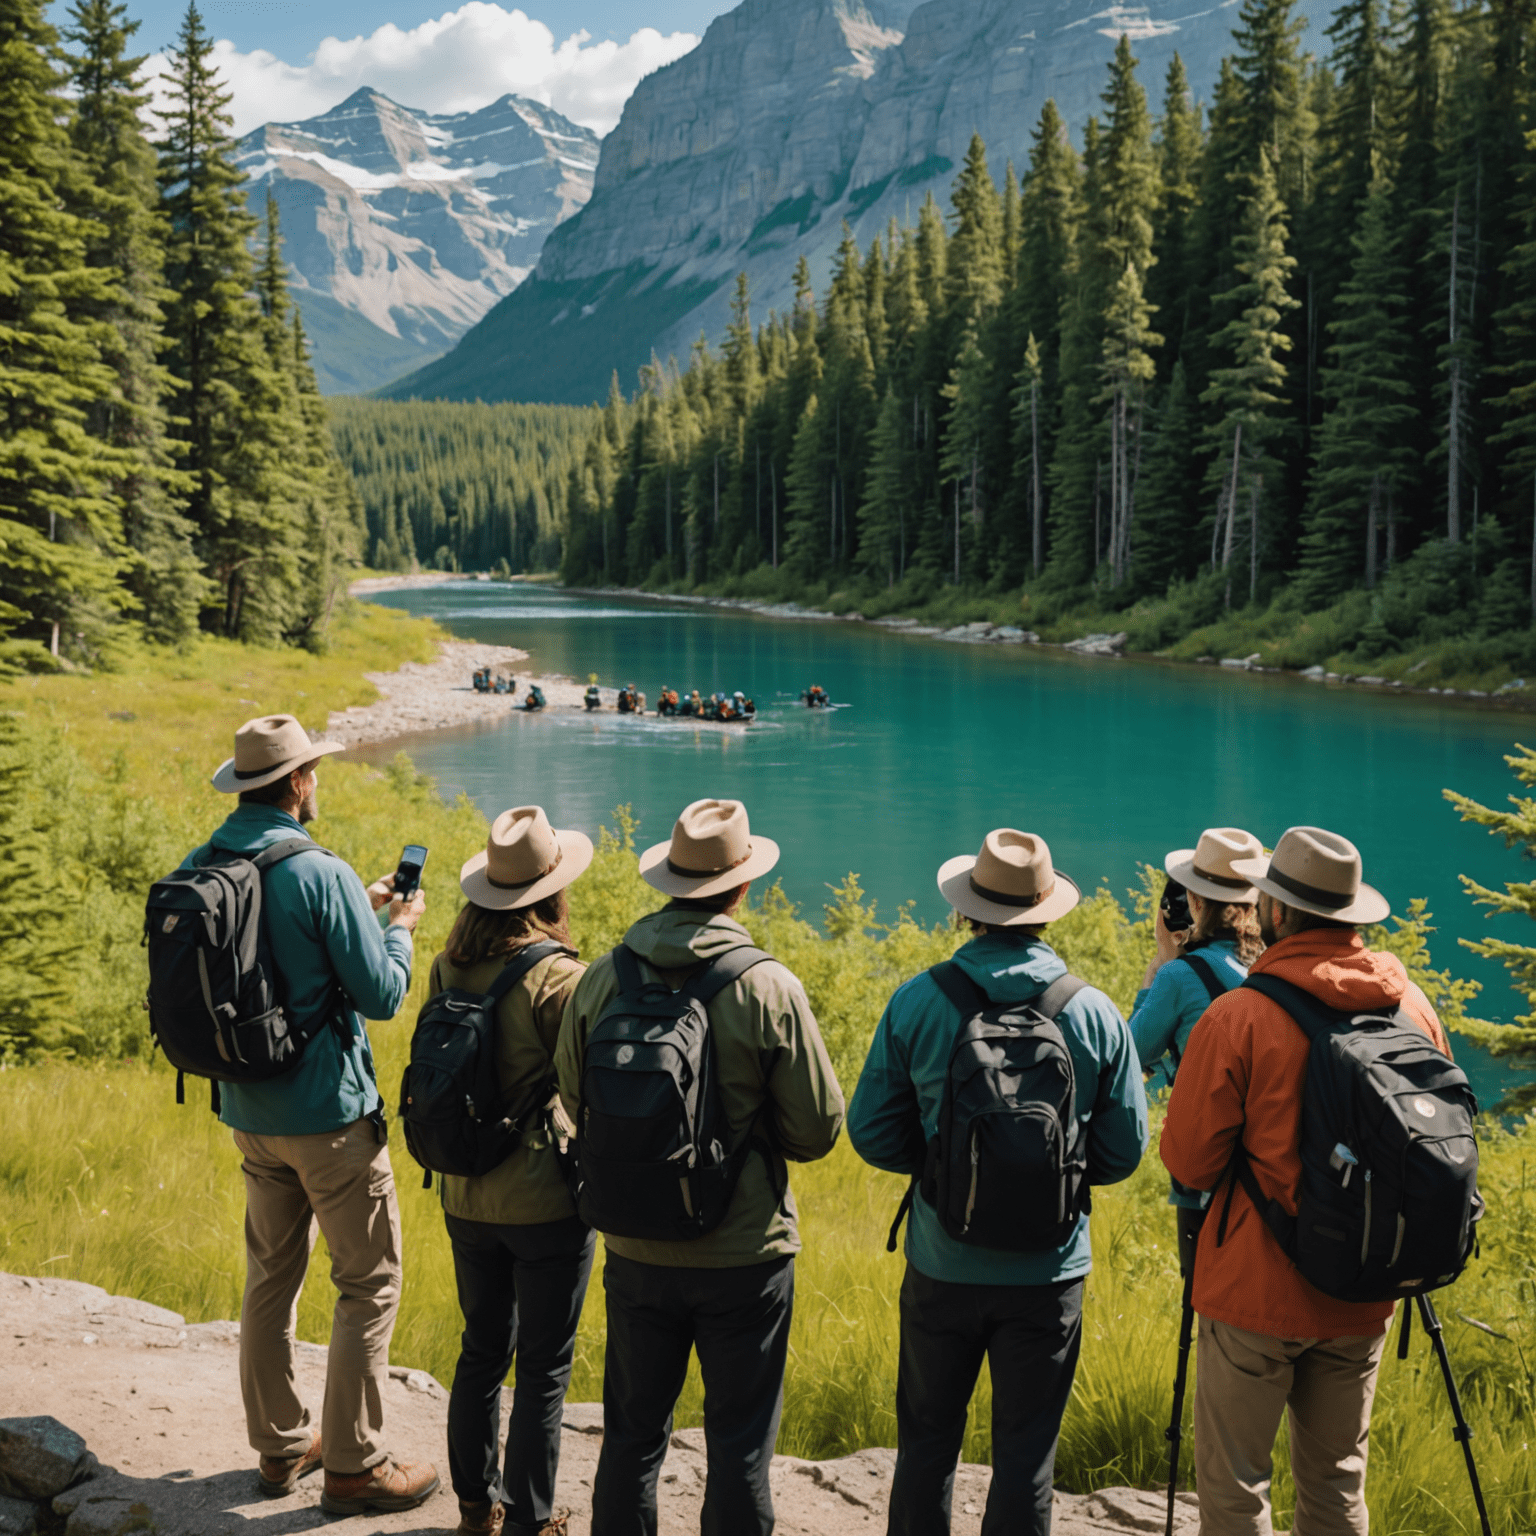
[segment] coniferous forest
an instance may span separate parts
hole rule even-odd
[[[211,67],[213,40],[190,5],[166,73],[171,105],[152,138],[133,37],[138,25],[115,0],[74,0],[61,31],[46,23],[40,0],[0,0],[0,582],[0,668],[107,660],[126,620],[154,641],[177,644],[201,629],[241,639],[315,644],[361,546],[363,509],[333,446],[299,318],[289,299],[275,207],[260,228],[249,212],[229,133],[228,99]]]
[[[660,586],[685,582],[782,597],[843,592],[872,609],[926,602],[943,586],[1023,595],[1024,622],[1082,609],[1135,610],[1147,649],[1236,610],[1327,614],[1324,647],[1375,654],[1443,636],[1497,638],[1517,665],[1529,655],[1536,559],[1536,10],[1528,0],[1347,1],[1321,38],[1304,39],[1289,0],[1245,0],[1208,111],[1194,102],[1177,58],[1152,102],[1124,37],[1108,70],[1101,111],[1075,143],[1047,101],[1023,166],[1006,165],[1000,189],[978,138],[955,179],[948,217],[930,198],[913,228],[891,227],[861,250],[847,230],[823,294],[801,259],[792,311],[754,324],[744,277],[722,345],[697,344],[684,367],[653,360],[632,400],[615,388],[571,485],[565,577]]]

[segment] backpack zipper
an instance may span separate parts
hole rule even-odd
[[[1368,1168],[1364,1174],[1364,1227],[1362,1239],[1360,1260],[1362,1267],[1367,1263],[1372,1221],[1372,1172]]]

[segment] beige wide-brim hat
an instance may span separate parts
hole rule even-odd
[[[1047,842],[1033,834],[1006,828],[988,832],[978,855],[960,855],[945,862],[937,872],[937,885],[947,902],[965,917],[993,926],[1028,926],[1048,923],[1067,914],[1080,902],[1080,889],[1070,878],[1054,868]]]
[[[639,858],[639,873],[648,884],[668,895],[686,897],[716,896],[769,873],[780,859],[779,845],[773,840],[751,834],[746,807],[736,800],[704,799],[692,803],[679,815],[670,840],[648,849]]]
[[[591,839],[577,830],[553,830],[542,807],[525,805],[502,812],[492,824],[485,850],[477,853],[461,866],[460,886],[468,901],[491,910],[510,910],[529,906],[572,884],[591,864],[594,852]]]
[[[265,787],[300,766],[323,756],[347,750],[343,743],[313,740],[294,715],[281,714],[255,718],[242,725],[235,735],[235,753],[216,770],[211,781],[214,788],[223,793],[236,793]]]
[[[1250,880],[1234,871],[1236,861],[1263,859],[1263,846],[1256,836],[1238,828],[1207,828],[1201,835],[1195,849],[1174,850],[1166,855],[1164,867],[1169,877],[1179,885],[1207,899],[1223,903],[1251,904],[1257,901],[1258,891]]]
[[[1390,905],[1380,892],[1362,881],[1362,859],[1355,845],[1341,836],[1317,827],[1293,827],[1284,833],[1269,859],[1240,860],[1233,865],[1234,874],[1251,879],[1258,888],[1289,907],[1345,923],[1369,924],[1383,921],[1390,913]]]

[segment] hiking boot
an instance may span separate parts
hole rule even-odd
[[[299,1480],[320,1465],[322,1457],[320,1432],[316,1431],[307,1450],[295,1457],[281,1458],[262,1456],[259,1461],[258,1474],[260,1487],[263,1493],[271,1497],[283,1496],[292,1492]]]
[[[486,1501],[472,1502],[459,1500],[460,1522],[457,1528],[458,1536],[495,1536],[501,1532],[505,1517],[505,1508],[499,1501],[491,1502]]]
[[[328,1514],[341,1515],[408,1510],[418,1506],[439,1489],[439,1479],[434,1467],[427,1462],[399,1462],[388,1459],[359,1474],[339,1474],[326,1469],[321,1509]]]

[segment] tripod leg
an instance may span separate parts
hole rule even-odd
[[[1421,1294],[1417,1298],[1421,1321],[1432,1342],[1445,1382],[1455,1422],[1453,1436],[1462,1447],[1483,1536],[1491,1536],[1491,1529],[1470,1443],[1472,1432],[1465,1419],[1443,1337],[1442,1325],[1428,1296]]]
[[[1184,1278],[1181,1322],[1171,1421],[1165,1435],[1169,1444],[1169,1466],[1165,1536],[1173,1536],[1179,1475],[1184,1400],[1186,1392],[1188,1364],[1192,1341],[1194,1312],[1192,1302],[1193,1272]]]

